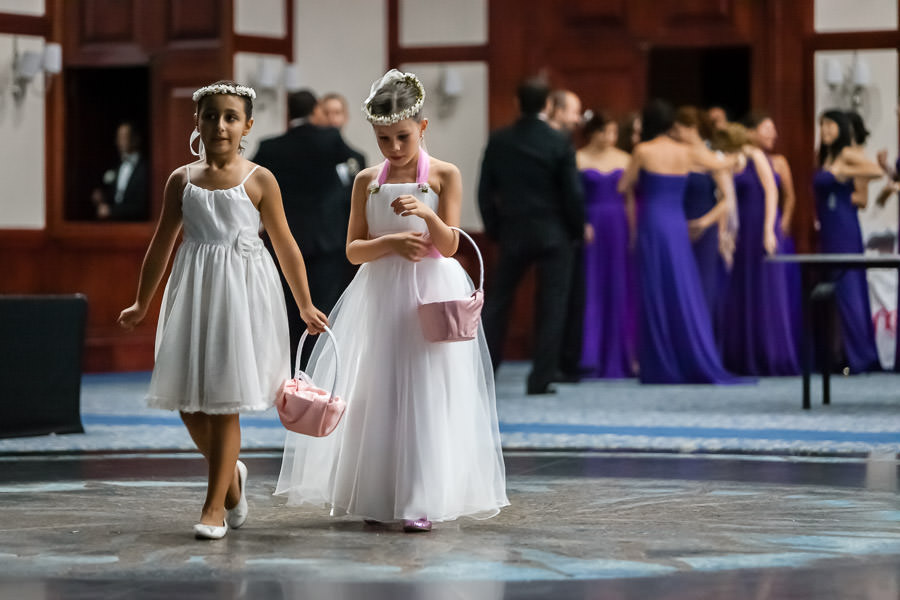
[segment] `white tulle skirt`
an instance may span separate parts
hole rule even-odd
[[[457,261],[449,258],[427,258],[416,265],[393,255],[362,265],[329,317],[341,350],[343,384],[339,391],[349,404],[343,420],[330,436],[318,439],[288,432],[276,494],[288,496],[288,505],[305,503],[329,507],[333,516],[349,514],[381,521],[427,518],[433,521],[453,520],[461,516],[489,519],[508,503],[505,488],[505,471],[500,444],[492,368],[483,331],[472,341],[433,344],[425,340],[419,326],[413,276],[425,301],[463,297],[471,293],[473,285]],[[330,385],[335,366],[331,345],[323,338],[316,343],[308,371],[316,383]]]

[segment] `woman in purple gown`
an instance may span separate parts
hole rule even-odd
[[[769,159],[775,178],[779,201],[778,225],[775,230],[778,241],[778,254],[796,254],[796,248],[792,231],[793,218],[796,200],[791,168],[785,156],[774,152],[778,135],[775,123],[768,114],[762,111],[755,111],[748,114],[742,121],[748,132],[750,142],[765,152]],[[802,328],[801,295],[802,284],[800,267],[795,264],[785,264],[785,269],[788,282],[788,295],[790,306],[790,319],[794,333],[795,345],[798,351],[798,361]]]
[[[799,373],[799,363],[792,317],[791,297],[788,292],[788,274],[783,264],[767,262],[765,258],[778,250],[778,206],[776,181],[768,158],[762,150],[749,143],[746,129],[738,124],[730,124],[716,135],[717,147],[728,152],[734,152],[741,159],[734,176],[739,228],[734,256],[734,264],[724,296],[723,321],[728,324],[721,335],[723,362],[727,368],[737,373],[757,376],[794,375]]]
[[[719,330],[721,302],[720,298],[727,274],[725,258],[731,259],[721,236],[728,235],[728,224],[729,212],[734,205],[733,188],[729,172],[724,169],[712,172],[691,171],[688,175],[685,192],[684,205],[694,256],[697,263],[701,284],[713,324],[714,333]],[[705,117],[696,107],[684,106],[677,109],[673,131],[673,138],[694,148],[706,148],[706,139],[711,134],[712,124],[704,124]]]
[[[852,147],[851,128],[845,113],[837,110],[825,111],[820,121],[820,145],[818,153],[818,170],[814,176],[813,183],[818,221],[820,225],[820,250],[824,253],[862,253],[864,249],[857,213],[857,208],[853,203],[854,179],[874,179],[881,176],[880,167],[865,157],[861,151]],[[876,347],[865,270],[849,269],[837,279],[835,293],[845,360],[851,372],[879,370],[880,366]]]
[[[635,148],[632,158],[619,184],[619,191],[626,194],[629,224],[635,235],[638,282],[638,352],[641,383],[734,383],[737,379],[723,368],[713,339],[712,326],[691,247],[683,204],[688,172],[698,168],[719,168],[725,165],[709,152],[699,152],[671,138],[669,134],[674,121],[674,111],[666,102],[653,101],[644,109],[642,117],[642,142]]]
[[[594,229],[593,242],[584,247],[585,289],[585,301],[581,365],[586,377],[609,378],[622,378],[632,376],[635,362],[635,310],[633,296],[633,280],[628,247],[628,231],[624,197],[615,189],[631,156],[617,148],[618,124],[605,114],[598,112],[585,124],[583,134],[588,143],[576,153],[576,162],[580,171],[585,194],[586,220]]]

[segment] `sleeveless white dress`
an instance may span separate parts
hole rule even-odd
[[[186,167],[188,181],[182,195],[184,239],[177,251],[164,294],[157,329],[154,366],[147,401],[151,407],[188,412],[219,414],[264,410],[272,406],[278,389],[289,373],[289,343],[285,303],[277,268],[259,236],[261,222],[259,212],[247,195],[244,184],[257,167],[250,171],[240,184],[230,189],[208,190],[190,183],[190,169]]]
[[[306,503],[328,507],[334,516],[349,514],[379,521],[426,518],[436,522],[466,516],[489,519],[508,503],[495,402],[493,374],[483,331],[474,340],[433,344],[424,339],[418,319],[413,276],[425,301],[467,297],[474,290],[471,281],[455,258],[427,257],[417,264],[394,254],[363,264],[328,318],[341,349],[343,389],[337,391],[349,403],[345,416],[332,435],[316,439],[288,432],[283,461],[275,494],[288,496],[288,504]],[[367,198],[366,214],[370,237],[405,231],[428,231],[421,217],[399,217],[389,206],[395,197],[411,193],[436,210],[438,197],[429,187],[424,193],[416,183],[384,184]],[[334,370],[333,348],[324,338],[316,342],[307,371],[319,385],[330,385]]]

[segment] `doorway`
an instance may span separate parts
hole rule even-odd
[[[720,106],[725,109],[730,120],[738,120],[750,110],[751,51],[749,46],[728,46],[722,47],[687,48],[681,47],[654,47],[649,54],[648,83],[649,98],[660,98],[670,101],[674,106],[693,105],[702,108]]]
[[[97,212],[91,197],[95,190],[103,186],[109,187],[111,175],[119,165],[120,159],[116,144],[116,134],[119,124],[130,122],[138,134],[140,154],[149,159],[148,149],[152,147],[149,126],[150,102],[150,76],[148,67],[110,67],[94,68],[72,67],[65,70],[66,91],[65,96],[66,126],[64,216],[67,221],[92,221],[97,219]]]

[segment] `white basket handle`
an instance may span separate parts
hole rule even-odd
[[[483,258],[479,248],[473,239],[465,232],[461,228],[453,226],[448,226],[450,229],[455,230],[462,236],[466,238],[474,248],[478,259],[479,267],[479,282],[476,290],[483,290],[484,280],[484,269]],[[421,303],[421,298],[419,292],[417,280],[415,276],[416,271],[415,267],[417,263],[414,263],[414,287],[417,300]]]
[[[340,353],[337,341],[331,329],[326,326],[325,332],[332,343],[335,355],[335,371],[330,393],[330,397],[334,399],[339,380],[339,375],[341,371]],[[304,329],[298,344],[295,362],[294,379],[304,379],[308,382],[312,381],[307,374],[301,370],[300,365],[304,343],[309,335],[308,329]]]

